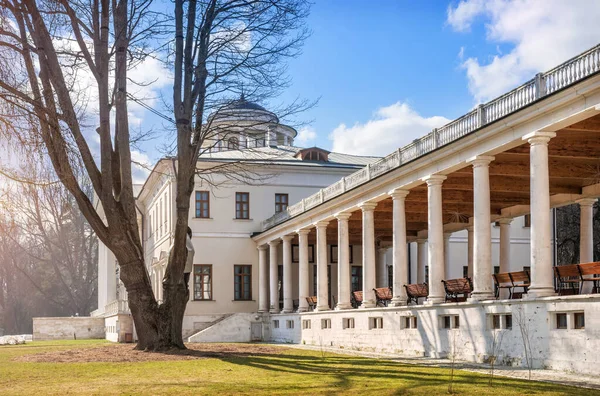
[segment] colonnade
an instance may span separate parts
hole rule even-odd
[[[299,313],[309,309],[306,299],[309,295],[308,246],[308,234],[312,228],[316,228],[317,303],[315,310],[320,311],[329,310],[327,271],[327,227],[333,221],[337,221],[338,237],[338,299],[335,309],[350,309],[349,219],[352,211],[360,210],[362,215],[362,282],[363,300],[361,308],[372,308],[377,305],[373,289],[383,281],[380,277],[387,277],[387,271],[377,270],[377,262],[382,263],[382,252],[376,250],[374,212],[378,204],[374,201],[365,201],[356,206],[342,210],[330,218],[299,227],[295,232],[299,240]],[[548,149],[548,143],[556,134],[552,132],[534,132],[524,137],[530,148],[530,205],[531,219],[530,244],[531,285],[527,298],[545,297],[554,294],[553,264],[552,260]],[[473,168],[474,203],[472,223],[467,227],[469,276],[472,276],[474,289],[471,298],[474,302],[494,298],[491,228],[491,201],[489,167],[494,160],[494,156],[482,155],[469,159],[466,163]],[[437,304],[445,301],[445,293],[442,281],[446,278],[449,261],[449,234],[444,231],[443,213],[442,186],[447,177],[440,174],[434,174],[421,179],[427,184],[428,213],[427,238],[417,238],[417,283],[425,282],[425,264],[429,270],[428,282],[429,294],[426,304]],[[406,199],[411,190],[395,186],[386,195],[393,201],[393,227],[392,252],[393,262],[392,305],[397,306],[406,304],[407,297],[404,285],[409,283],[406,220]],[[262,312],[279,313],[277,259],[278,239],[268,242],[270,253],[270,301],[267,303],[267,281],[266,245],[259,246],[259,307]],[[593,260],[593,232],[592,211],[593,199],[580,200],[582,216],[581,227],[581,262]],[[292,282],[291,240],[296,235],[283,235],[283,301],[283,312],[292,312],[292,287],[285,287]],[[510,256],[510,218],[500,218],[499,222],[500,232],[500,272],[508,272]]]

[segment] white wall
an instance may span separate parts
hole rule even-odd
[[[271,315],[272,320],[279,320],[280,328],[272,330],[272,341],[300,343],[317,346],[322,345],[362,351],[390,353],[405,357],[446,357],[454,351],[460,361],[485,362],[492,353],[494,334],[499,345],[496,354],[501,365],[526,367],[525,357],[519,317],[523,317],[524,328],[528,329],[534,368],[548,368],[586,374],[597,374],[600,357],[596,352],[600,347],[600,296],[566,296],[534,301],[519,300],[486,302],[481,304],[453,303],[430,306],[410,306],[401,308],[367,309],[284,315]],[[492,329],[492,318],[493,314],[512,315],[512,329]],[[458,315],[460,327],[452,329],[441,328],[442,315]],[[556,313],[566,313],[569,321],[568,329],[556,329]],[[574,312],[585,312],[585,329],[575,329],[573,320]],[[404,316],[417,316],[417,328],[404,328]],[[370,318],[383,318],[383,329],[370,329]],[[299,323],[301,331],[285,328],[285,320],[294,320]],[[344,318],[354,318],[355,328],[344,329],[342,325]],[[322,319],[330,319],[331,329],[321,329]],[[302,329],[302,320],[310,320],[311,329]]]
[[[33,319],[33,337],[34,341],[53,340],[94,339],[101,339],[105,337],[104,328],[104,318],[80,317],[38,317]]]

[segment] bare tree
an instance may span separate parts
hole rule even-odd
[[[502,342],[505,333],[501,330],[499,331],[493,331],[489,346],[488,363],[489,361],[490,367],[489,386],[493,386],[494,370],[499,356],[501,352]]]
[[[198,156],[218,140],[219,130],[207,114],[217,112],[243,90],[251,98],[270,99],[287,85],[285,60],[298,54],[307,32],[303,24],[308,11],[306,0],[238,0],[174,1],[174,28],[162,21],[153,10],[151,0],[38,0],[0,0],[0,105],[4,114],[10,115],[10,128],[18,142],[43,148],[50,159],[59,180],[73,196],[79,208],[100,240],[113,252],[120,265],[120,275],[128,293],[128,298],[138,337],[137,349],[160,350],[184,347],[182,337],[182,321],[189,294],[182,280],[186,257],[185,238],[194,178],[210,172],[232,177],[239,171],[239,163],[217,164],[209,171],[197,167]],[[155,44],[166,31],[171,39],[166,43],[174,72],[173,111],[175,116],[176,212],[177,219],[174,232],[174,249],[167,264],[162,305],[156,301],[145,266],[132,184],[131,137],[128,115],[128,100],[140,101],[128,91],[128,70],[149,55],[148,44]],[[101,208],[97,208],[82,187],[74,170],[77,166],[84,170],[92,185]],[[94,92],[94,98],[81,94],[80,76],[87,75]],[[99,137],[99,159],[95,157],[89,145],[94,133]],[[95,101],[93,112],[88,111],[87,104]],[[295,103],[290,109],[300,109],[303,103]]]
[[[97,238],[78,208],[71,194],[59,183],[44,184],[20,183],[5,188],[4,200],[0,206],[7,221],[0,223],[0,232],[4,237],[0,243],[6,243],[12,246],[12,254],[19,257],[19,260],[11,260],[13,268],[21,272],[28,281],[28,288],[34,287],[48,303],[58,306],[62,314],[71,315],[88,315],[97,305]],[[92,194],[90,182],[82,181],[82,186],[88,195]],[[31,176],[29,180],[35,180],[36,176]]]

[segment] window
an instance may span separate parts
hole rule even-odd
[[[252,300],[252,265],[234,265],[234,300]]]
[[[321,329],[331,329],[331,319],[321,319]]]
[[[299,245],[295,244],[292,244],[292,262],[295,263],[299,263],[299,256],[300,254],[299,249]],[[308,262],[310,263],[314,263],[314,245],[310,244],[312,245],[308,245]]]
[[[574,328],[577,329],[585,329],[585,317],[583,312],[577,312],[575,313],[574,314]]]
[[[427,264],[425,267],[425,279],[424,283],[429,284],[429,268]]]
[[[302,320],[302,329],[311,329],[311,320]]]
[[[350,329],[355,328],[355,323],[354,318],[344,318],[342,319],[343,323],[343,329]]]
[[[531,214],[528,214],[524,216],[524,223],[523,227],[527,228],[531,227]]]
[[[236,137],[232,137],[228,139],[228,141],[227,146],[228,150],[235,150],[239,149],[239,141]]]
[[[441,315],[440,327],[444,329],[455,329],[460,327],[460,323],[459,316],[457,315],[443,315],[442,317]]]
[[[401,324],[401,328],[406,329],[416,329],[417,327],[417,317],[415,316],[405,316],[402,318],[403,322]]]
[[[463,278],[467,278],[468,276],[469,271],[468,270],[468,266],[463,266]]]
[[[195,207],[196,213],[195,218],[210,218],[210,208],[209,191],[196,191],[196,200]]]
[[[501,316],[499,315],[493,315],[492,325],[493,329],[501,329]]]
[[[275,213],[279,213],[284,211],[287,209],[289,200],[288,195],[289,194],[275,194]]]
[[[510,330],[511,328],[512,330],[512,315],[508,314],[510,315],[505,315],[505,328]]]
[[[289,329],[293,329],[294,327],[294,320],[286,320],[286,328]]]
[[[274,329],[278,329],[279,327],[279,320],[273,320],[273,327]]]
[[[556,316],[556,328],[559,329],[567,329],[567,314],[565,313],[557,313]]]
[[[351,284],[352,292],[362,290],[362,266],[352,266],[351,269]]]
[[[212,265],[194,265],[194,300],[212,300]]]
[[[383,327],[383,318],[381,317],[372,317],[370,318],[369,319],[369,329],[382,329]]]
[[[255,141],[255,147],[265,147],[265,139],[263,138],[257,138]]]
[[[391,288],[392,286],[393,288],[393,265],[387,265],[387,286]]]
[[[337,244],[335,245],[330,245],[330,263],[337,263],[338,261],[338,246]],[[348,249],[349,257],[349,263],[352,264],[353,260],[353,252],[352,245],[349,245],[349,251]]]
[[[249,193],[245,192],[236,192],[236,219],[249,219]]]

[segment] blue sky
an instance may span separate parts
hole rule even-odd
[[[414,1],[316,0],[307,22],[312,34],[305,44],[302,55],[288,63],[293,85],[271,104],[262,102],[267,108],[292,101],[297,97],[312,99],[320,98],[318,105],[301,116],[302,120],[312,120],[311,124],[301,130],[295,144],[299,146],[318,146],[330,150],[360,155],[376,155],[383,156],[472,109],[475,105],[491,100],[533,77],[535,73],[547,70],[600,42],[600,7],[589,7],[589,0],[490,0]],[[160,156],[153,142],[144,147],[146,152],[133,152],[135,159],[152,163]],[[159,69],[144,67],[141,74],[160,75],[162,80],[155,89],[170,97],[170,85]],[[138,107],[131,112],[144,127],[160,121]]]

